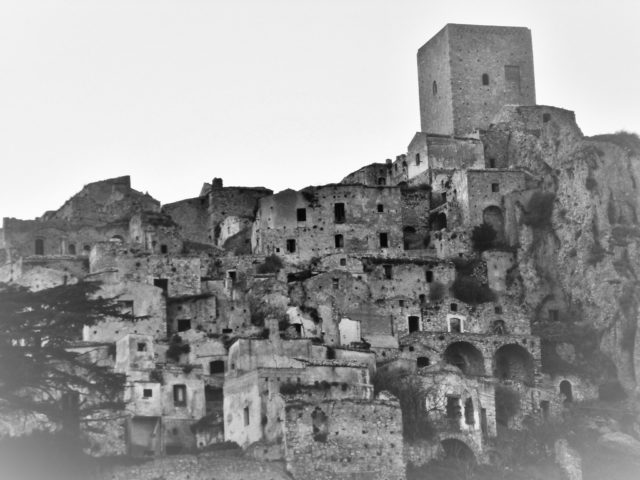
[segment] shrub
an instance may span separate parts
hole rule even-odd
[[[553,206],[555,199],[555,194],[550,192],[546,192],[536,191],[531,197],[528,203],[527,210],[523,217],[523,223],[534,228],[543,228],[550,225],[553,210]]]
[[[497,234],[494,228],[490,224],[484,223],[473,228],[471,236],[472,243],[473,247],[476,251],[480,252],[491,249],[494,245]]]
[[[272,255],[267,256],[262,264],[258,265],[257,269],[257,273],[261,274],[272,273],[277,273],[283,266],[282,260],[276,255],[272,253]]]
[[[466,275],[458,275],[451,287],[451,292],[455,298],[468,304],[473,305],[494,301],[495,297],[493,292],[487,284],[483,284],[474,278]]]

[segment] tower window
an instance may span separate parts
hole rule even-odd
[[[35,255],[44,255],[44,240],[39,238],[35,240]]]
[[[484,86],[488,86],[489,84],[489,75],[485,73],[485,74],[482,75],[482,85]]]
[[[306,208],[298,208],[296,212],[297,220],[298,222],[302,222],[306,221]]]
[[[337,203],[335,204],[334,205],[334,222],[337,223],[345,223],[346,218],[345,209],[345,204],[343,203]]]
[[[429,283],[433,282],[433,271],[429,270],[427,271],[426,272],[426,282]]]
[[[379,238],[380,248],[388,248],[388,234],[385,232],[379,234]]]
[[[437,95],[438,90],[437,86],[437,82],[434,80],[432,84],[432,92],[434,96]]]
[[[335,248],[343,248],[344,246],[344,238],[342,234],[338,234],[334,236]]]
[[[160,248],[161,248],[161,253],[163,254],[167,254],[168,252],[168,248],[166,244],[162,244]]]
[[[415,158],[415,165],[418,166],[420,165],[421,161],[420,157],[420,153],[416,153]]]
[[[296,249],[296,243],[295,239],[287,239],[286,242],[286,249],[288,253],[295,253]]]
[[[384,205],[382,204],[377,204],[377,212],[379,213],[383,213],[384,211]]]

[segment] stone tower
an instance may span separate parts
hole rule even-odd
[[[464,136],[477,129],[486,128],[501,107],[508,104],[535,105],[535,88],[531,33],[529,28],[448,24],[417,51],[418,67],[421,127],[424,133]]]

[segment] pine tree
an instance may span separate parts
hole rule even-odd
[[[82,282],[75,285],[67,285],[34,292],[22,287],[0,285],[0,413],[33,413],[44,414],[52,422],[69,430],[78,428],[79,424],[92,413],[104,409],[119,409],[123,407],[121,398],[124,384],[124,376],[113,372],[109,365],[99,365],[92,357],[91,352],[80,352],[72,346],[81,339],[82,327],[110,317],[123,318],[115,299],[105,299],[95,295],[101,285],[95,282]]]

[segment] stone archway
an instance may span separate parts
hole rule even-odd
[[[499,379],[520,381],[526,384],[532,384],[534,380],[534,361],[532,355],[522,346],[515,344],[502,345],[495,353],[494,358],[494,375]]]
[[[449,364],[458,367],[466,375],[481,375],[485,373],[484,364],[484,358],[481,352],[469,342],[460,341],[452,343],[448,346],[443,354],[444,361]]]
[[[476,457],[471,447],[461,440],[454,438],[447,438],[440,441],[445,458],[469,462],[476,462]]]
[[[569,403],[573,402],[573,398],[572,387],[571,383],[567,380],[564,380],[560,382],[559,387],[560,392],[564,397],[563,403]]]

